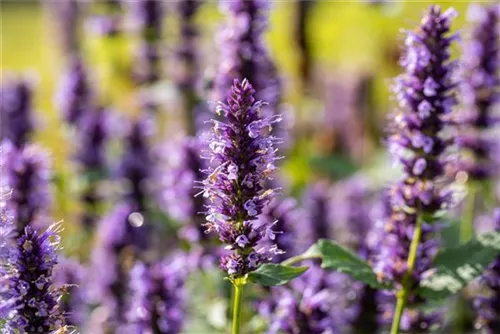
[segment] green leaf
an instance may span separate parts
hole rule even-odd
[[[433,300],[438,300],[446,298],[456,293],[462,289],[470,282],[480,276],[500,252],[500,232],[490,232],[479,235],[465,244],[455,247],[446,249],[439,253],[434,262],[435,267],[424,274],[424,278],[420,283],[419,293],[426,298]]]
[[[309,267],[297,267],[287,266],[276,264],[264,264],[254,271],[248,274],[248,279],[255,283],[259,283],[265,286],[273,286],[282,285],[299,276],[305,272]]]
[[[369,285],[374,288],[380,289],[390,287],[384,284],[383,284],[377,280],[377,276],[370,265],[351,251],[331,240],[322,239],[318,241],[318,247],[323,257],[322,268],[329,270],[333,270],[348,274],[354,278]]]
[[[312,167],[323,172],[327,174],[331,177],[335,179],[345,178],[353,174],[358,169],[354,162],[350,158],[346,156],[338,155],[326,157],[315,157],[311,158],[310,162]]]

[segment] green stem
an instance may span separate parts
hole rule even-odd
[[[397,299],[396,308],[391,330],[391,334],[398,334],[400,326],[401,320],[404,310],[411,287],[412,283],[412,275],[416,262],[417,252],[421,237],[422,233],[422,228],[423,220],[421,215],[417,215],[415,228],[411,244],[407,261],[407,269],[402,281],[402,286],[401,290],[397,294]]]
[[[462,221],[460,225],[460,241],[462,244],[470,240],[474,233],[474,224],[475,206],[477,190],[477,184],[471,183],[469,188],[469,192],[466,197],[465,202],[463,214],[464,219]]]
[[[236,279],[233,283],[234,288],[233,311],[233,323],[232,334],[239,334],[240,332],[240,323],[241,313],[242,299],[242,295],[244,284],[240,279]]]

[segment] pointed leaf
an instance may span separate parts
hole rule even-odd
[[[470,282],[480,276],[500,252],[500,232],[488,232],[480,235],[466,243],[457,247],[449,248],[444,250],[438,254],[434,262],[435,267],[424,274],[424,278],[420,283],[420,287],[419,291],[422,296],[431,300],[438,300],[446,298],[456,293],[462,289]]]
[[[259,283],[265,286],[273,286],[282,285],[299,276],[305,272],[309,268],[305,267],[295,267],[276,264],[264,264],[254,271],[248,274],[248,279],[255,283]]]
[[[351,251],[331,240],[322,239],[318,241],[318,247],[323,257],[322,264],[322,268],[329,270],[333,270],[348,274],[354,278],[367,284],[374,288],[380,289],[389,287],[377,280],[377,276],[370,265]]]

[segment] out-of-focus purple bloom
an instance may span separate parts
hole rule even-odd
[[[477,297],[474,304],[478,312],[477,325],[487,334],[494,334],[500,332],[500,256],[495,259],[495,260],[488,268],[481,278],[481,280],[489,289],[489,295]],[[500,232],[500,208],[495,210],[495,230]]]
[[[33,109],[32,102],[33,96],[31,84],[27,80],[21,79],[9,79],[3,82],[0,88],[0,118],[2,125],[0,128],[0,139],[9,139],[16,147],[21,147],[29,141],[34,129]]]
[[[332,239],[334,232],[334,228],[332,224],[332,218],[331,206],[332,204],[331,189],[329,185],[326,181],[320,181],[312,185],[305,190],[302,202],[307,216],[307,229],[305,229],[307,234],[307,244],[302,246],[308,247],[320,239]]]
[[[204,196],[209,200],[206,225],[208,232],[216,232],[221,240],[233,253],[221,259],[221,267],[233,278],[238,278],[255,269],[262,263],[272,260],[273,256],[281,252],[275,246],[255,248],[265,238],[274,238],[272,222],[257,225],[257,218],[276,193],[275,189],[266,189],[266,181],[272,178],[277,157],[275,145],[280,140],[268,134],[274,124],[280,120],[279,116],[263,117],[261,108],[263,103],[254,99],[255,91],[246,79],[241,82],[236,79],[227,97],[227,104],[219,103],[216,112],[225,122],[213,120],[213,132],[209,142],[209,167],[206,172],[208,176],[203,182]]]
[[[87,315],[86,304],[86,300],[83,289],[83,284],[86,278],[86,269],[75,259],[60,257],[58,265],[54,268],[54,284],[59,287],[63,287],[67,292],[62,298],[60,302],[60,309],[65,316],[67,325],[80,327],[83,324]]]
[[[229,2],[221,1],[220,6],[228,13],[229,19],[227,24],[221,32],[219,38],[220,50],[221,54],[217,76],[215,80],[215,90],[216,100],[222,100],[230,89],[234,79],[242,80],[246,78],[253,86],[257,93],[256,99],[268,102],[268,106],[264,108],[266,116],[270,116],[275,113],[281,98],[281,83],[275,66],[264,44],[263,36],[268,24],[269,2],[264,0],[238,0]]]
[[[474,25],[471,38],[465,45],[462,61],[462,73],[461,96],[463,100],[464,110],[458,121],[462,127],[457,142],[459,146],[467,152],[459,163],[458,169],[467,172],[473,179],[482,180],[490,177],[496,174],[499,167],[498,150],[498,142],[493,139],[487,131],[500,122],[500,116],[494,114],[494,107],[500,100],[500,78],[499,74],[500,60],[500,46],[499,37],[500,25],[499,21],[500,11],[500,5],[481,6],[477,4],[470,7],[470,18]]]
[[[158,177],[160,185],[159,201],[161,205],[170,217],[180,222],[184,225],[180,233],[181,238],[196,244],[208,237],[204,232],[203,224],[205,219],[202,213],[205,211],[205,201],[203,197],[199,196],[195,196],[198,191],[195,187],[195,182],[203,178],[203,174],[202,170],[205,169],[206,163],[199,155],[201,144],[197,138],[186,137],[181,142],[175,141],[171,143],[162,150],[163,158]]]
[[[81,119],[91,106],[92,100],[92,94],[88,78],[87,70],[81,58],[76,57],[72,59],[68,69],[64,74],[55,97],[55,104],[61,115],[65,121],[72,125],[77,125]]]
[[[175,78],[176,84],[183,96],[183,102],[186,115],[187,131],[189,135],[195,135],[197,129],[196,124],[196,113],[202,111],[201,107],[202,103],[199,96],[198,87],[198,78],[200,77],[197,51],[198,47],[198,28],[195,19],[199,8],[203,3],[203,1],[197,0],[186,0],[178,2],[177,7],[180,19],[180,38],[178,47],[176,51],[176,57],[177,59],[175,71]]]
[[[135,206],[124,203],[120,203],[111,212],[100,221],[96,246],[92,254],[92,267],[90,272],[92,285],[88,286],[91,299],[98,303],[102,307],[101,312],[106,315],[105,319],[100,319],[101,323],[93,325],[101,329],[105,328],[116,330],[120,325],[125,323],[127,287],[129,279],[128,270],[131,262],[139,257],[140,253],[147,245],[146,230],[143,225],[144,219],[142,215],[134,210]]]
[[[140,262],[135,265],[131,272],[130,291],[130,308],[127,314],[128,330],[133,333],[180,334],[185,320],[185,297],[186,292],[184,286],[187,272],[185,260],[182,255],[175,254],[175,258],[149,265]]]
[[[139,119],[132,122],[124,139],[124,149],[118,169],[118,176],[122,178],[125,182],[125,199],[136,206],[136,210],[140,212],[145,212],[148,206],[148,202],[150,195],[150,187],[149,183],[153,168],[153,160],[149,141],[151,136],[152,124],[144,120]]]
[[[78,27],[80,10],[81,5],[78,0],[66,0],[68,1],[56,2],[48,1],[43,3],[48,6],[48,7],[55,20],[57,32],[61,44],[65,52],[69,54],[77,52],[79,48]]]
[[[356,295],[351,286],[352,282],[343,274],[326,272],[316,265],[312,265],[306,273],[290,283],[290,287],[277,287],[272,289],[271,298],[259,305],[259,313],[269,320],[269,325],[267,333],[272,334],[278,333],[297,334],[308,333],[312,334],[339,333],[345,333],[355,313],[351,299]]]
[[[88,111],[81,119],[77,135],[77,139],[75,159],[77,161],[80,174],[85,180],[85,187],[81,199],[85,208],[82,219],[82,223],[85,227],[90,228],[96,225],[98,206],[102,199],[98,192],[99,182],[106,176],[108,169],[106,158],[106,146],[109,135],[109,114],[107,109],[99,107]]]
[[[9,271],[5,283],[1,290],[0,313],[7,314],[6,331],[10,333],[16,330],[22,333],[52,333],[64,326],[64,316],[58,303],[62,291],[53,288],[53,269],[57,262],[57,250],[59,246],[59,224],[54,224],[43,233],[35,231],[31,226],[27,226],[17,240],[14,250],[14,255],[7,264]],[[9,308],[10,312],[6,313]]]
[[[97,6],[101,5],[101,11],[98,13],[89,17],[86,23],[86,28],[90,31],[98,35],[109,37],[113,37],[119,35],[123,30],[123,23],[124,25],[123,15],[122,0],[106,0],[95,5]]]
[[[51,200],[49,181],[51,176],[49,166],[49,161],[47,153],[39,147],[35,145],[29,145],[22,148],[17,148],[6,140],[1,146],[2,156],[1,171],[4,185],[11,189],[12,193],[8,200],[17,224],[17,232],[21,234],[25,227],[29,225],[35,226],[43,222],[50,206]]]
[[[443,181],[448,149],[453,141],[445,137],[442,130],[446,127],[445,117],[449,117],[455,102],[453,89],[456,85],[452,78],[456,63],[450,60],[450,44],[457,36],[448,37],[451,21],[457,14],[452,8],[442,13],[438,6],[432,6],[423,18],[420,27],[416,30],[408,32],[405,42],[406,48],[401,64],[406,71],[396,79],[395,93],[400,107],[394,116],[389,131],[388,145],[395,161],[402,165],[405,174],[403,180],[397,182],[387,191],[385,200],[386,214],[380,225],[382,235],[376,259],[375,268],[380,278],[395,282],[395,291],[400,291],[402,281],[407,271],[407,261],[417,219],[424,219],[451,205],[451,193],[447,190]],[[424,220],[422,227],[422,234],[416,257],[415,267],[412,272],[413,287],[418,286],[422,273],[429,269],[437,251],[438,241],[435,235],[437,227]],[[439,318],[436,314],[426,315],[415,309],[424,301],[410,289],[406,312],[400,328],[411,332],[427,330],[435,325]],[[389,304],[381,303],[387,307],[384,315],[391,319],[394,305],[392,292]]]
[[[138,83],[152,84],[158,80],[161,72],[160,63],[160,43],[162,36],[163,8],[164,4],[160,1],[156,0],[141,0],[130,3],[132,23],[141,40],[136,53],[136,59],[134,69],[134,76]]]

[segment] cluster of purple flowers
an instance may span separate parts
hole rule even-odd
[[[465,46],[462,62],[462,72],[463,81],[461,87],[461,94],[465,110],[458,121],[461,126],[461,133],[458,138],[457,142],[460,147],[469,154],[464,154],[459,164],[459,169],[467,172],[469,176],[475,180],[483,180],[495,175],[499,165],[498,156],[499,143],[490,136],[488,130],[500,122],[500,116],[494,114],[494,105],[500,101],[500,80],[498,73],[500,66],[499,54],[500,48],[499,35],[500,25],[500,6],[497,4],[488,6],[474,5],[470,10],[471,19],[475,24],[471,38]]]
[[[281,83],[276,68],[267,51],[262,36],[266,29],[268,22],[269,1],[261,0],[239,0],[229,2],[221,1],[220,5],[225,9],[229,16],[229,22],[221,32],[220,38],[221,62],[215,82],[216,98],[220,101],[230,89],[234,79],[247,79],[254,87],[256,91],[256,99],[268,102],[268,107],[264,108],[267,117],[275,113],[281,98]]]
[[[2,125],[0,128],[0,139],[9,139],[15,146],[20,147],[29,142],[31,136],[34,129],[33,109],[32,102],[33,96],[31,84],[27,79],[7,79],[6,82],[2,82],[2,86],[0,89],[0,118],[2,121]]]
[[[404,178],[395,184],[387,191],[385,200],[386,216],[381,223],[381,231],[384,235],[381,239],[375,269],[381,279],[387,279],[394,282],[396,291],[402,289],[402,281],[408,269],[407,262],[412,237],[418,219],[422,219],[422,241],[417,248],[416,263],[411,276],[412,284],[408,292],[408,309],[403,317],[402,329],[412,331],[428,330],[436,320],[434,316],[424,319],[420,316],[420,312],[412,309],[423,301],[416,296],[413,289],[417,286],[423,272],[430,268],[432,260],[437,251],[436,226],[429,224],[428,218],[451,204],[451,194],[442,184],[447,156],[446,152],[453,142],[442,135],[446,124],[445,118],[449,117],[455,102],[453,91],[456,84],[451,78],[457,63],[450,61],[450,44],[456,37],[448,37],[451,21],[457,14],[452,8],[444,12],[437,6],[431,6],[417,30],[408,32],[405,42],[406,48],[401,64],[406,72],[397,78],[395,90],[400,108],[394,116],[388,140],[389,148],[396,161],[403,166]],[[392,319],[392,307],[388,306],[388,313]]]
[[[270,261],[274,255],[279,254],[280,250],[275,246],[256,248],[263,239],[269,238],[273,239],[272,222],[257,224],[257,218],[276,193],[275,189],[266,189],[266,183],[272,176],[277,158],[275,144],[280,141],[268,133],[274,123],[279,122],[279,116],[263,117],[261,108],[263,103],[254,99],[255,91],[247,80],[240,81],[235,80],[227,99],[227,104],[219,103],[217,107],[217,113],[225,122],[213,120],[213,132],[209,142],[209,165],[206,178],[203,182],[204,196],[209,200],[206,226],[208,232],[216,232],[222,242],[226,244],[231,254],[221,259],[221,267],[233,278],[241,277],[254,270],[262,263]]]
[[[2,156],[1,169],[3,185],[12,190],[12,193],[7,200],[15,218],[18,233],[22,233],[27,225],[39,225],[44,222],[51,202],[50,189],[49,185],[51,174],[50,174],[48,158],[45,151],[34,145],[28,145],[21,148],[17,148],[8,141],[5,141],[1,147]]]
[[[8,333],[16,330],[22,333],[52,333],[64,327],[64,316],[58,302],[63,292],[54,288],[52,275],[54,267],[57,263],[57,250],[59,246],[59,224],[54,224],[44,232],[38,232],[28,225],[17,239],[5,264],[2,263],[3,268],[1,277],[2,285],[0,292],[1,299],[0,304],[0,313],[7,322],[6,329]]]
[[[127,329],[132,333],[143,333],[176,334],[181,332],[184,320],[185,296],[185,278],[187,273],[185,259],[181,254],[174,254],[175,258],[148,265],[141,262],[137,263],[131,271],[130,290],[131,290],[130,301],[130,308],[127,314]]]

